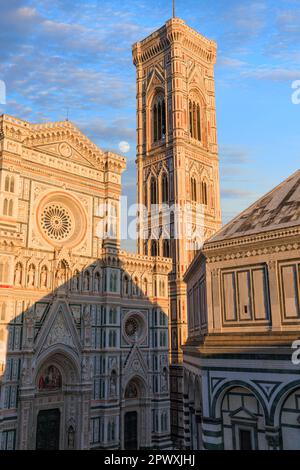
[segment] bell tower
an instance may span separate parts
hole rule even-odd
[[[219,179],[219,165],[217,140],[214,73],[216,57],[216,43],[206,38],[191,28],[181,19],[174,17],[158,30],[133,46],[133,56],[137,77],[137,147],[138,201],[140,209],[138,223],[138,253],[144,255],[173,258],[173,268],[169,282],[170,304],[169,333],[170,357],[171,423],[173,437],[179,446],[183,438],[183,398],[182,347],[187,337],[187,294],[183,276],[201,243],[220,228],[221,222]],[[165,213],[167,208],[171,208],[166,222]],[[181,214],[188,208],[188,219]],[[197,301],[195,294],[190,301]]]

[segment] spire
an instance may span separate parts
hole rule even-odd
[[[172,0],[173,4],[173,18],[177,17],[176,16],[175,11],[175,0]]]

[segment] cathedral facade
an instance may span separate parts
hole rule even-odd
[[[299,172],[293,176],[221,230],[221,219],[214,72],[217,45],[189,27],[180,18],[173,18],[157,31],[133,46],[133,58],[137,76],[137,128],[138,254],[127,253],[120,248],[120,210],[121,176],[127,166],[125,158],[97,147],[69,121],[34,124],[4,114],[0,119],[0,358],[1,380],[0,440],[2,449],[167,449],[173,448],[202,449],[299,448],[299,369],[291,361],[291,345],[299,336],[300,261],[299,254]]]
[[[0,234],[0,277],[1,413],[0,424],[2,449],[126,449],[170,447],[168,329],[169,305],[168,294],[168,275],[172,267],[169,258],[130,255],[119,249],[119,200],[121,188],[121,175],[127,165],[124,157],[100,150],[69,121],[35,125],[4,115],[0,121],[0,205],[1,209]]]

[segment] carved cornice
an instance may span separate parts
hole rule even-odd
[[[204,246],[204,252],[208,255],[215,251],[231,248],[237,248],[241,246],[248,245],[258,244],[262,242],[266,243],[270,242],[271,243],[275,240],[279,240],[283,238],[294,237],[298,237],[300,234],[300,226],[297,226],[285,229],[259,233],[248,236],[242,236],[234,238],[226,239],[217,242],[213,242],[207,241]]]
[[[269,233],[270,237],[266,236],[267,234],[262,235],[256,239],[253,237],[247,237],[245,240],[241,239],[233,244],[224,245],[216,247],[209,245],[209,242],[205,244],[203,252],[206,257],[207,263],[211,263],[248,258],[256,256],[261,256],[259,257],[275,254],[273,255],[288,251],[297,251],[299,254],[300,244],[296,237],[294,241],[288,239],[285,241],[282,239],[300,235],[300,227],[298,231],[290,230],[281,231],[280,237]],[[250,245],[251,245],[247,250],[246,245]],[[278,242],[274,243],[275,239]]]
[[[167,22],[164,26],[143,40],[133,45],[132,54],[133,52],[133,63],[137,66],[146,62],[157,56],[161,52],[165,51],[175,42],[179,42],[184,47],[198,56],[210,64],[214,64],[216,60],[216,43],[206,38],[196,31],[191,28],[181,19],[177,18],[173,18]]]
[[[100,170],[108,170],[120,173],[126,169],[126,161],[125,157],[119,155],[111,152],[104,152],[78,129],[74,124],[69,121],[56,122],[52,122],[41,124],[32,124],[12,117],[4,114],[0,119],[0,128],[3,136],[18,142],[22,143],[25,148],[28,152],[37,150],[43,153],[43,149],[36,149],[36,147],[53,143],[58,143],[66,141],[81,155],[86,159],[87,163]],[[79,166],[81,162],[76,162]]]

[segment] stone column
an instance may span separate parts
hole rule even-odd
[[[18,416],[17,437],[16,450],[34,450],[36,446],[35,445],[36,436],[35,435],[36,427],[34,421],[33,411],[33,407],[35,391],[34,387],[21,387],[19,391],[19,409]]]
[[[222,419],[215,419],[207,417],[203,417],[203,445],[204,449],[209,450],[223,450],[224,448],[222,428]]]

